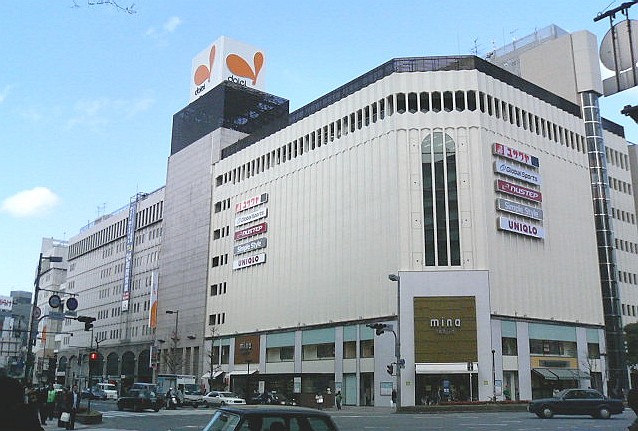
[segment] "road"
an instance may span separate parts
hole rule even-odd
[[[342,411],[328,410],[341,431],[390,431],[403,430],[408,431],[419,430],[450,431],[454,430],[485,431],[501,430],[506,431],[609,431],[625,430],[636,416],[629,410],[608,420],[599,420],[588,417],[557,417],[547,421],[525,412],[421,414],[397,414],[388,408],[367,408],[345,407]],[[92,402],[92,407],[103,412],[103,423],[99,425],[81,426],[77,428],[96,431],[109,430],[148,431],[194,431],[201,430],[213,414],[213,409],[197,409],[187,408],[169,411],[163,410],[157,413],[150,411],[141,412],[117,411],[114,401],[108,402]],[[54,426],[48,426],[47,430],[58,430]]]

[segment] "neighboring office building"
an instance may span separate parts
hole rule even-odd
[[[209,347],[198,339],[181,354],[217,376],[220,370],[235,391],[275,389],[309,402],[317,391],[342,390],[347,404],[389,405],[394,379],[386,374],[386,365],[394,361],[394,341],[391,335],[376,336],[365,324],[379,321],[396,324],[396,284],[387,280],[390,272],[401,276],[401,344],[406,365],[402,377],[403,405],[420,404],[439,395],[478,399],[500,398],[506,386],[514,398],[526,399],[546,395],[554,387],[601,386],[605,369],[605,328],[585,129],[579,104],[566,95],[553,93],[474,56],[394,59],[291,114],[288,127],[280,126],[286,100],[228,83],[217,86],[176,115],[167,188],[193,193],[173,207],[173,233],[165,238],[164,248],[175,247],[171,261],[163,261],[160,288],[160,332],[171,335],[171,321],[162,311],[180,309],[180,324],[186,313],[189,328],[178,328],[180,343],[190,331],[216,335],[212,366],[206,363]],[[627,150],[621,127],[604,121],[608,156],[615,157],[609,167],[612,205],[623,222],[616,230],[618,240],[631,242],[635,218],[626,160]],[[569,64],[590,91],[598,85],[595,65],[580,58]],[[178,226],[178,209],[185,212],[190,199],[198,202],[197,226]],[[637,266],[630,246],[618,263],[621,273],[636,274]],[[204,248],[197,240],[210,228],[207,269],[203,270]],[[198,329],[200,299],[207,296],[205,330]],[[267,118],[282,128],[273,134],[259,133]],[[179,284],[185,263],[200,272]],[[585,47],[591,41],[588,34],[573,36]],[[211,214],[210,227],[201,224],[200,215]],[[208,272],[207,293],[202,292],[201,277]],[[199,179],[201,187],[177,189]]]
[[[111,214],[103,216],[84,228],[80,233],[69,240],[68,273],[65,289],[66,294],[76,294],[79,304],[76,315],[95,317],[93,331],[85,331],[83,323],[67,318],[62,328],[64,332],[72,332],[73,336],[63,335],[58,354],[58,372],[66,372],[66,384],[79,383],[83,388],[88,382],[88,352],[99,349],[100,359],[92,379],[115,381],[126,387],[136,381],[148,382],[152,380],[152,369],[150,365],[150,348],[153,343],[153,331],[149,326],[150,291],[153,284],[157,282],[163,226],[164,187],[150,193],[139,193],[132,197],[129,205]],[[129,217],[135,217],[134,229],[129,229]]]
[[[11,291],[9,297],[4,296],[0,297],[0,327],[2,331],[0,334],[0,369],[4,369],[10,377],[24,378],[24,371],[26,356],[26,347],[28,343],[28,337],[29,317],[31,313],[31,307],[32,293],[24,291]]]
[[[56,353],[60,346],[62,325],[62,321],[48,317],[53,313],[66,311],[64,305],[67,298],[61,294],[67,276],[67,264],[68,242],[51,238],[43,238],[41,249],[42,258],[39,285],[40,289],[37,306],[41,309],[41,317],[38,326],[37,336],[34,335],[35,344],[33,348],[35,362],[34,383],[52,383],[56,377],[56,366],[57,362]],[[62,301],[62,307],[52,308],[49,303],[49,299],[56,294]],[[63,262],[51,262],[45,257],[61,257]]]

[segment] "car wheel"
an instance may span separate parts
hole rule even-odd
[[[599,408],[597,415],[598,418],[603,419],[608,419],[611,417],[611,413],[609,409],[606,407],[603,407]]]
[[[197,404],[193,404],[193,408],[196,409],[200,406]]]
[[[153,409],[154,411],[155,412],[159,412],[160,408],[159,404],[158,406],[157,404],[156,407],[155,405]]]
[[[544,406],[543,408],[542,406],[541,412],[542,418],[548,419],[552,418],[554,414],[553,410],[549,407],[548,406]]]
[[[121,411],[123,410],[123,406],[122,403],[118,402],[117,405],[118,410]]]

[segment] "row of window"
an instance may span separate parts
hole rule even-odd
[[[620,282],[623,282],[629,284],[634,284],[634,285],[638,284],[638,279],[637,274],[624,271],[618,271],[618,277]]]
[[[636,311],[636,305],[622,304],[621,305],[621,311],[623,316],[628,316],[635,317],[637,316]]]
[[[221,325],[225,323],[225,313],[215,313],[217,314],[213,314],[209,315],[209,320],[208,324],[212,326],[215,325]]]
[[[486,113],[535,134],[582,153],[586,151],[585,140],[583,136],[568,130],[547,120],[485,93],[470,90],[466,91],[423,92],[399,93],[389,96],[305,135],[257,158],[216,177],[216,185],[220,186],[229,183],[237,183],[322,146],[384,118],[393,115],[395,105],[397,114],[424,112],[475,111],[478,107],[482,113]],[[221,202],[215,208],[215,212],[221,211],[223,207]]]
[[[216,267],[227,264],[228,262],[228,255],[227,253],[222,255],[212,257],[211,262],[211,267]]]
[[[213,230],[213,240],[215,240],[226,237],[230,235],[230,230],[229,226],[226,226],[221,228]]]
[[[614,190],[620,192],[628,194],[632,194],[632,188],[631,184],[621,180],[608,176],[609,187]]]
[[[530,354],[544,356],[559,356],[573,358],[577,358],[577,343],[569,341],[545,340],[529,339]],[[517,339],[512,337],[502,337],[502,354],[505,356],[518,356],[518,352]],[[598,343],[588,343],[588,359],[600,359],[600,347]]]
[[[75,243],[69,245],[69,260],[96,249],[125,236],[128,222],[128,217],[102,229],[83,239]],[[137,212],[136,217],[136,231],[161,220],[163,216],[163,200],[154,204]]]
[[[213,284],[210,287],[210,296],[213,296],[222,295],[227,293],[227,283],[225,282],[221,282],[223,283]]]
[[[629,171],[630,169],[629,159],[628,155],[615,150],[608,147],[606,147],[606,158],[609,164],[614,166],[619,167],[624,170]]]
[[[618,220],[629,223],[633,224],[637,223],[635,221],[635,214],[630,212],[625,211],[614,208],[612,208],[612,217]]]
[[[638,253],[638,244],[633,242],[628,241],[615,238],[615,248],[619,250],[635,254]]]

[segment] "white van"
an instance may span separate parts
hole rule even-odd
[[[109,383],[99,383],[98,382],[97,387],[102,390],[106,393],[107,399],[112,399],[116,400],[118,398],[118,394],[116,385]]]

